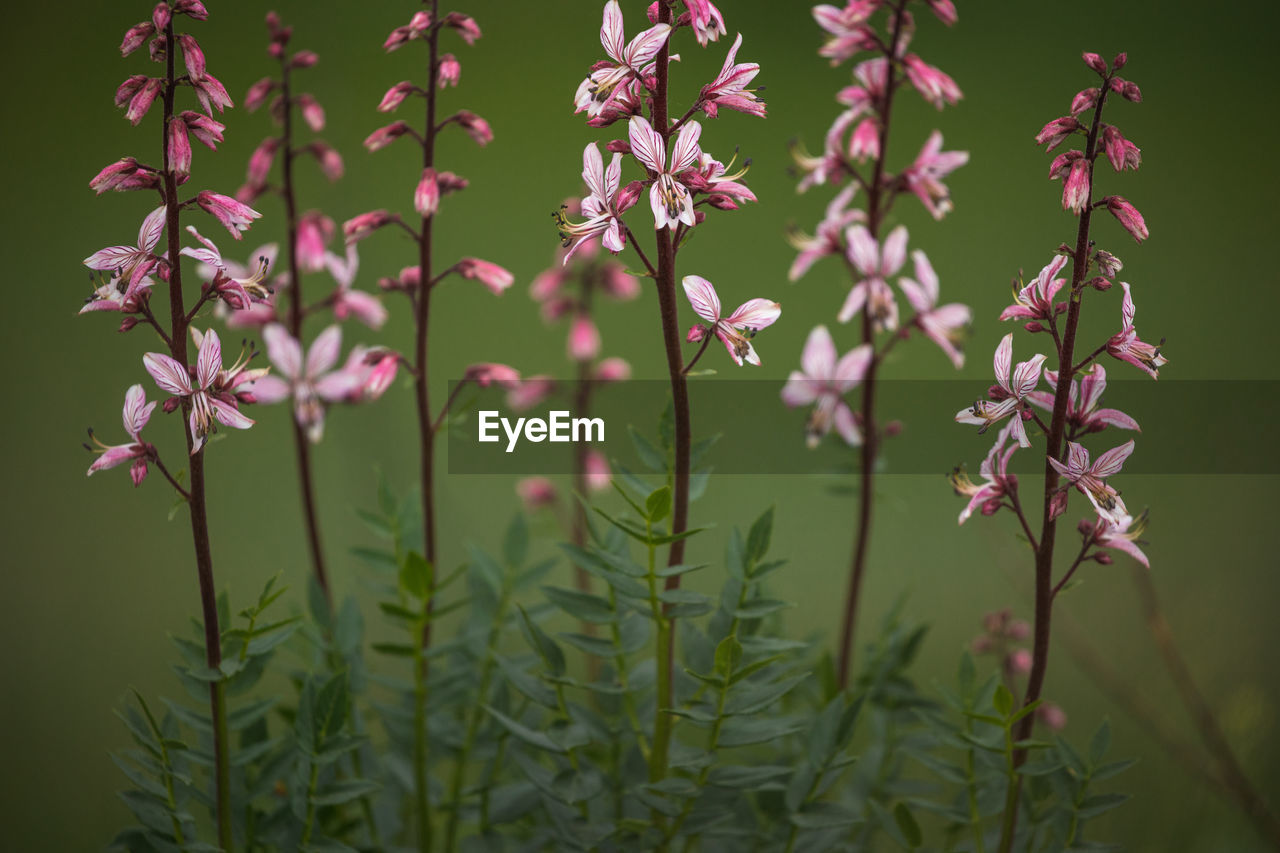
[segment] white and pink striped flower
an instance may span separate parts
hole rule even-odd
[[[913,321],[927,337],[938,345],[958,369],[963,366],[964,356],[957,345],[961,330],[972,322],[972,314],[968,306],[958,303],[938,306],[939,288],[939,279],[923,251],[917,250],[912,253],[916,275],[915,279],[904,277],[899,279],[899,285],[916,312]]]
[[[985,432],[991,425],[1011,415],[1015,416],[1010,426],[1010,435],[1023,447],[1030,447],[1021,415],[1025,398],[1038,386],[1041,368],[1047,356],[1038,353],[1030,360],[1018,363],[1015,369],[1012,365],[1012,333],[1008,333],[996,349],[993,361],[994,371],[998,384],[992,390],[992,399],[976,401],[973,405],[957,413],[955,420],[959,423],[980,425],[979,433]]]
[[[99,471],[109,469],[132,460],[130,475],[135,486],[140,485],[148,473],[147,461],[153,451],[151,445],[142,439],[140,433],[147,423],[157,403],[146,401],[143,385],[136,384],[127,389],[122,415],[124,429],[132,441],[123,445],[108,446],[99,441],[91,430],[90,435],[99,448],[93,451],[100,454],[87,471],[87,477]]]
[[[220,340],[215,330],[209,330],[201,336],[194,375],[187,367],[168,355],[153,352],[144,354],[143,365],[162,390],[177,397],[190,399],[189,429],[192,441],[192,455],[200,451],[209,435],[216,431],[218,423],[237,429],[248,429],[255,422],[239,411],[235,398],[230,392],[219,387],[220,376],[223,372]]]
[[[258,402],[268,404],[278,402],[290,397],[294,399],[294,417],[312,443],[318,443],[324,434],[325,404],[344,400],[361,385],[361,377],[344,369],[332,371],[340,356],[342,334],[340,325],[330,326],[315,339],[305,356],[301,345],[281,324],[272,324],[263,329],[263,336],[269,359],[280,374],[261,377],[255,381],[252,391]]]
[[[1051,457],[1047,460],[1069,485],[1073,485],[1090,500],[1100,517],[1119,527],[1126,527],[1130,518],[1123,501],[1116,490],[1104,481],[1119,472],[1125,461],[1134,450],[1135,442],[1130,440],[1124,444],[1107,451],[1091,462],[1089,451],[1076,442],[1068,442],[1068,455],[1066,465]]]
[[[778,303],[765,299],[752,299],[739,306],[733,313],[726,317],[721,317],[721,305],[714,286],[706,279],[696,275],[690,275],[683,278],[682,283],[687,296],[696,314],[707,323],[707,327],[694,326],[702,332],[691,339],[700,340],[704,334],[715,334],[724,345],[736,364],[742,366],[745,362],[758,366],[761,362],[750,341],[756,332],[773,324],[780,316],[781,308]]]
[[[1168,360],[1161,353],[1161,347],[1140,340],[1134,324],[1136,309],[1132,296],[1130,286],[1127,282],[1120,282],[1124,292],[1122,307],[1122,330],[1107,341],[1106,348],[1108,353],[1114,357],[1140,368],[1154,379],[1158,379],[1158,371]]]
[[[1099,407],[1106,385],[1106,371],[1102,364],[1094,364],[1089,372],[1083,374],[1078,384],[1074,378],[1071,383],[1067,413],[1067,422],[1082,434],[1102,431],[1109,426],[1130,430],[1141,431],[1136,420],[1119,410]],[[1057,371],[1045,370],[1044,375],[1045,381],[1053,391],[1034,391],[1027,395],[1028,401],[1040,408],[1052,412],[1059,375]]]
[[[848,229],[846,236],[848,260],[864,278],[852,287],[837,317],[840,323],[846,323],[864,309],[869,311],[875,330],[895,330],[898,324],[898,307],[886,279],[897,273],[905,263],[908,234],[906,226],[897,226],[880,245],[865,226],[858,224]]]
[[[600,32],[601,43],[610,60],[596,63],[590,75],[581,82],[575,95],[575,113],[585,111],[593,119],[609,111],[618,97],[626,92],[632,82],[642,76],[645,64],[653,61],[667,40],[671,30],[670,25],[659,23],[642,32],[629,42],[625,43],[623,15],[618,0],[609,0],[604,7],[602,25]]]
[[[673,149],[669,167],[667,162],[665,141],[642,116],[632,116],[629,125],[629,136],[632,153],[652,174],[650,198],[655,220],[655,231],[667,227],[674,229],[679,222],[691,228],[695,223],[692,198],[688,189],[680,180],[680,176],[700,160],[702,153],[698,144],[702,126],[696,121],[688,121],[680,129]]]
[[[854,446],[862,444],[862,436],[855,416],[843,396],[862,382],[873,353],[871,345],[863,343],[840,358],[830,333],[825,326],[819,325],[812,330],[802,351],[800,371],[792,371],[781,392],[783,403],[792,408],[813,404],[813,408],[806,426],[806,442],[810,448],[818,446],[824,436],[834,428],[847,444]]]

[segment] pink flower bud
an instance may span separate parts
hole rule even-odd
[[[367,399],[377,399],[384,393],[394,380],[397,373],[400,360],[399,355],[393,352],[383,352],[377,359],[365,380],[362,390]]]
[[[1030,321],[1023,326],[1025,330],[1030,333],[1039,333],[1045,331],[1045,327],[1037,321]]]
[[[1047,145],[1047,150],[1051,151],[1073,134],[1082,128],[1080,124],[1073,116],[1066,116],[1054,120],[1046,124],[1035,137],[1036,145]]]
[[[976,637],[972,640],[970,646],[973,653],[977,655],[982,655],[989,654],[994,649],[994,642],[990,636],[984,634]]]
[[[205,72],[199,81],[194,82],[197,97],[207,114],[211,114],[215,108],[220,112],[234,105],[224,86],[212,75]]]
[[[1082,58],[1086,65],[1099,74],[1104,75],[1107,73],[1108,69],[1106,64],[1099,54],[1090,52],[1086,52],[1082,54]]]
[[[873,118],[866,118],[861,121],[850,138],[848,153],[850,158],[864,162],[867,158],[878,159],[880,155],[879,136],[879,128],[877,120]]]
[[[620,190],[617,197],[617,205],[619,212],[624,212],[636,204],[639,199],[644,188],[644,184],[640,181],[636,180],[629,183]]]
[[[632,150],[629,141],[620,139],[614,139],[605,144],[606,150],[612,153],[621,153],[625,155],[630,155]]]
[[[1105,129],[1103,133],[1103,143],[1107,157],[1117,173],[1126,168],[1135,170],[1141,165],[1141,150],[1129,140],[1125,139],[1117,128],[1109,125]]]
[[[241,233],[247,230],[253,220],[261,217],[260,213],[230,197],[208,191],[202,191],[196,195],[197,205],[216,218],[232,235],[236,239],[241,239]]]
[[[495,384],[501,387],[509,389],[517,387],[520,381],[519,372],[509,366],[496,363],[478,363],[468,367],[464,374],[464,379],[474,382],[482,388]]]
[[[1071,102],[1070,113],[1073,116],[1077,116],[1081,113],[1093,108],[1096,104],[1100,93],[1100,89],[1096,87],[1083,90],[1076,95]]]
[[[266,99],[276,86],[276,82],[270,78],[262,78],[253,84],[247,92],[244,101],[245,108],[251,112],[255,111],[265,103]]]
[[[386,93],[376,109],[381,112],[388,112],[396,110],[409,94],[419,91],[410,81],[404,81],[391,87]]]
[[[1098,552],[1092,555],[1092,559],[1100,565],[1112,565],[1114,561],[1111,555],[1104,552]]]
[[[432,217],[438,209],[440,197],[440,189],[437,182],[436,171],[432,168],[428,168],[423,171],[422,176],[414,195],[414,205],[419,214],[425,217]]]
[[[1067,716],[1063,710],[1058,706],[1052,703],[1044,703],[1036,708],[1035,715],[1051,730],[1056,732],[1064,729],[1067,723]]]
[[[468,257],[462,259],[455,265],[455,269],[462,277],[467,279],[478,280],[496,295],[500,294],[514,282],[514,276],[504,268],[490,262],[475,258]]]
[[[317,160],[323,173],[331,182],[335,182],[343,176],[344,170],[343,157],[333,148],[324,142],[318,141],[312,143],[307,149]]]
[[[300,218],[297,225],[296,251],[299,264],[305,272],[317,272],[326,268],[326,248],[336,232],[333,220],[317,211],[309,211]]]
[[[388,52],[392,52],[417,36],[407,27],[396,27],[389,35],[385,41],[383,47]]]
[[[152,21],[153,25],[157,31],[162,31],[166,29],[170,22],[171,18],[171,10],[166,2],[160,2],[154,7],[152,15]]]
[[[590,361],[598,356],[601,345],[600,335],[594,322],[587,315],[579,315],[573,322],[568,339],[568,354],[571,359],[577,361]]]
[[[115,95],[114,102],[117,108],[124,108],[142,88],[147,82],[149,78],[144,75],[133,75],[120,84]]]
[[[120,48],[122,56],[127,56],[134,52],[149,38],[155,33],[154,23],[144,22],[136,25],[128,30],[124,36]]]
[[[621,265],[615,264],[608,264],[603,272],[602,285],[603,291],[613,298],[622,301],[629,301],[639,296],[640,290],[640,284],[637,278],[627,273]]]
[[[364,142],[364,146],[371,152],[375,152],[384,148],[400,137],[408,133],[413,133],[410,127],[405,121],[397,121],[391,124],[378,129],[368,136]]]
[[[203,52],[195,38],[189,34],[184,33],[177,36],[177,40],[183,52],[184,63],[189,77],[193,82],[197,82],[205,78],[206,62]]]
[[[1084,159],[1079,159],[1073,162],[1064,183],[1062,203],[1064,209],[1080,214],[1088,200],[1090,189],[1090,169],[1088,161]]]
[[[1015,675],[1024,675],[1030,672],[1033,660],[1031,652],[1025,649],[1017,649],[1010,654],[1006,660],[1006,667],[1009,672]]]
[[[558,320],[574,308],[574,304],[573,300],[566,298],[554,298],[544,302],[540,312],[544,321],[549,323]]]
[[[563,285],[567,277],[567,273],[562,266],[558,265],[538,274],[530,285],[530,297],[539,302],[543,302],[557,294]]]
[[[374,231],[383,227],[396,220],[385,210],[376,210],[362,214],[346,221],[343,226],[343,230],[346,243],[350,244],[362,240]]]
[[[188,175],[190,172],[192,152],[185,122],[181,118],[175,117],[170,120],[167,149],[167,161],[169,170],[176,175]]]
[[[171,414],[180,407],[182,398],[178,397],[168,397],[162,405],[162,410],[167,414]]]
[[[297,96],[296,101],[304,120],[313,132],[320,132],[325,127],[325,113],[322,107],[311,94],[304,94]]]
[[[602,360],[596,367],[594,377],[599,382],[616,382],[629,380],[631,373],[631,367],[627,361],[619,357],[613,357]]]
[[[216,151],[217,144],[222,142],[225,125],[209,117],[197,112],[188,110],[181,113],[180,118],[186,123],[189,133],[208,148]]]
[[[524,506],[526,511],[532,512],[541,508],[554,505],[558,498],[555,486],[546,477],[528,477],[518,481],[515,487],[518,495]]]
[[[128,332],[138,324],[139,320],[135,317],[130,316],[123,319],[118,330],[121,333]]]
[[[686,343],[697,343],[702,341],[705,337],[707,333],[707,329],[702,324],[696,324],[689,329],[686,338]]]
[[[1103,200],[1106,204],[1108,209],[1121,225],[1139,242],[1149,238],[1149,233],[1142,215],[1128,200],[1118,196],[1108,196]]]
[[[280,144],[279,138],[269,137],[262,141],[252,154],[249,160],[246,177],[250,184],[259,185],[265,184]]]
[[[201,0],[178,0],[173,6],[173,12],[176,14],[184,14],[198,21],[206,21],[208,17],[208,12],[206,7]]]
[[[1100,272],[1103,276],[1114,277],[1124,267],[1119,258],[1107,251],[1103,250],[1097,250],[1094,254],[1094,261],[1097,265]]]
[[[527,410],[541,403],[555,391],[555,381],[551,377],[539,375],[522,379],[516,387],[509,390],[506,396],[507,406],[518,412]]]
[[[148,78],[138,86],[136,91],[130,99],[125,116],[132,124],[137,125],[148,112],[161,90],[163,81],[155,78]]]
[[[1115,72],[1121,70],[1127,62],[1127,52],[1119,52],[1113,60],[1112,64],[1112,68]]]
[[[440,190],[441,197],[466,189],[469,184],[468,180],[451,172],[446,171],[438,173],[437,180]]]
[[[493,133],[488,123],[481,117],[471,111],[463,110],[454,115],[450,120],[457,122],[477,144],[483,147],[493,140]]]
[[[291,57],[290,62],[290,67],[294,69],[303,69],[313,67],[318,61],[318,56],[314,51],[304,50],[298,52]]]
[[[441,56],[437,73],[437,83],[440,90],[450,85],[455,87],[459,84],[461,68],[460,63],[452,53]]]
[[[1066,511],[1068,503],[1068,493],[1064,490],[1055,493],[1051,499],[1050,504],[1049,513],[1050,519],[1055,519],[1062,516]]]
[[[121,191],[143,189],[154,189],[160,185],[160,174],[142,167],[133,157],[126,157],[106,167],[90,181],[89,187],[99,194],[108,191]]]
[[[456,30],[465,43],[469,46],[481,37],[482,33],[477,23],[470,17],[458,12],[450,12],[443,20],[444,24]]]
[[[1090,287],[1100,292],[1104,292],[1112,288],[1113,284],[1107,277],[1097,276],[1090,279],[1086,284]]]
[[[952,26],[957,22],[958,18],[957,11],[952,0],[928,0],[928,4],[937,18],[947,26]]]
[[[608,488],[611,481],[611,472],[609,464],[604,455],[598,451],[593,450],[586,453],[585,464],[585,476],[588,492],[599,492]]]

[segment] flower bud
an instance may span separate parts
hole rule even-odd
[[[1106,74],[1108,69],[1106,64],[1099,54],[1090,52],[1086,52],[1082,54],[1082,58],[1086,65],[1096,72],[1102,75]]]
[[[526,511],[531,512],[541,508],[554,505],[558,498],[555,486],[546,477],[528,477],[518,481],[515,488],[519,497],[523,504]]]
[[[192,152],[186,126],[181,118],[175,117],[170,119],[167,150],[167,157],[169,169],[176,175],[186,175],[190,173]]]
[[[437,74],[437,85],[441,89],[451,86],[455,87],[459,84],[461,68],[460,63],[456,57],[450,53],[440,58]]]
[[[1117,54],[1112,63],[1112,68],[1114,71],[1118,71],[1124,67],[1127,62],[1127,52],[1121,52]]]
[[[294,69],[303,69],[313,67],[318,61],[318,56],[314,51],[304,50],[298,52],[291,57],[290,62],[290,67]]]
[[[414,84],[410,81],[403,81],[389,88],[376,109],[381,112],[391,112],[398,108],[408,95],[416,91]]]
[[[1030,333],[1039,333],[1045,331],[1045,327],[1037,321],[1030,321],[1023,326],[1025,330]]]
[[[1086,284],[1090,287],[1100,292],[1104,292],[1110,289],[1114,284],[1108,279],[1101,276],[1097,276],[1090,279]]]
[[[325,127],[325,113],[322,107],[312,95],[303,93],[296,98],[296,102],[306,123],[313,132],[320,132]]]
[[[603,360],[597,366],[595,372],[595,380],[602,382],[612,382],[625,381],[631,377],[631,368],[627,360],[617,357],[612,357]]]
[[[255,111],[265,103],[267,97],[276,86],[276,82],[270,78],[262,78],[253,84],[247,92],[244,101],[245,108],[251,112]]]
[[[686,336],[686,343],[697,343],[702,341],[705,337],[708,331],[702,324],[694,324],[689,330]]]
[[[579,315],[573,322],[568,339],[567,349],[570,358],[575,361],[589,361],[594,359],[598,356],[601,345],[601,339],[597,328],[593,321],[587,315]]]
[[[440,189],[437,182],[436,173],[433,168],[428,168],[423,171],[421,179],[415,191],[414,200],[415,209],[424,217],[431,217],[437,212],[440,198]]]
[[[171,20],[171,12],[170,8],[166,2],[160,2],[154,7],[152,15],[152,21],[153,25],[157,31],[162,31],[166,29]]]
[[[1080,91],[1073,99],[1070,108],[1070,115],[1077,116],[1083,112],[1093,108],[1096,104],[1100,93],[1100,88],[1094,87]]]

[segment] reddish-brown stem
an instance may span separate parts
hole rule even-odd
[[[1094,535],[1084,537],[1080,551],[1070,567],[1057,584],[1053,586],[1051,593],[1051,598],[1056,599],[1057,595],[1062,591],[1080,566],[1084,561],[1088,550],[1094,541]]]
[[[191,501],[191,495],[172,475],[157,454],[150,456],[149,461],[154,464],[157,468],[184,500]]]
[[[641,247],[633,232],[624,224],[624,228],[626,232],[627,240],[634,249],[648,272],[649,276],[656,280],[657,276],[657,271]]]
[[[1036,538],[1032,532],[1019,498],[1015,488],[1008,493],[1011,508],[1020,521],[1024,532],[1032,549],[1036,550],[1038,547]]]
[[[1044,495],[1041,534],[1035,560],[1035,599],[1032,667],[1023,701],[1024,707],[1040,699],[1047,670],[1053,597],[1053,562],[1057,520],[1053,514],[1052,501],[1059,484],[1059,475],[1049,460],[1060,460],[1067,421],[1069,393],[1074,373],[1072,368],[1082,300],[1082,286],[1088,263],[1091,206],[1087,202],[1079,216],[1076,246],[1072,254],[1073,266],[1066,323],[1059,348],[1059,371],[1052,415],[1047,432]],[[1026,762],[1027,749],[1016,749],[1006,797],[1004,819],[999,847],[1000,853],[1010,853],[1014,840],[1022,776],[1017,770]],[[1104,80],[1087,139],[1085,156],[1091,163],[1096,152],[1102,114],[1109,88]],[[1015,741],[1029,740],[1035,724],[1035,714],[1028,714],[1018,724]],[[1091,168],[1089,195],[1093,192],[1093,177]]]
[[[283,105],[282,176],[282,196],[285,204],[289,279],[287,320],[290,333],[301,345],[305,311],[300,270],[297,254],[298,225],[296,191],[293,168],[296,154],[293,145],[293,108],[290,67],[287,57],[281,56],[281,96]],[[310,451],[310,442],[305,430],[296,417],[291,420],[308,543],[315,578],[331,611],[333,607],[333,598],[326,569],[317,511]]]
[[[170,355],[183,366],[189,365],[188,324],[184,306],[180,260],[181,231],[177,176],[170,168],[168,149],[169,124],[173,120],[176,89],[175,64],[176,44],[171,20],[166,27],[166,83],[163,94],[162,151],[162,171],[165,195],[167,248],[170,265],[169,285],[170,311]],[[188,424],[192,406],[190,397],[183,397],[181,406],[186,444],[189,456],[190,480],[188,503],[202,611],[206,665],[212,673],[219,671],[222,659],[221,640],[207,513],[203,449],[191,455],[194,444]],[[223,682],[219,679],[208,684],[214,760],[214,810],[220,846],[227,852],[233,849],[226,711]]]
[[[430,321],[432,262],[433,217],[424,214],[418,238],[420,288],[416,302],[414,365],[416,371],[415,386],[420,436],[420,479],[422,496],[424,557],[434,567],[437,556],[434,482],[434,420],[431,413],[429,392],[428,341]],[[426,111],[422,144],[424,170],[434,166],[436,129],[437,89],[434,82],[438,60],[439,25],[431,27],[428,37],[429,57],[426,93]],[[423,627],[423,647],[429,647],[431,624],[429,620]],[[432,0],[432,21],[438,21],[438,0]],[[434,594],[434,578],[428,596]],[[428,609],[434,606],[429,598]]]
[[[1080,372],[1106,350],[1108,345],[1105,341],[1072,368],[1072,375],[1076,374]]]
[[[702,344],[693,357],[683,368],[683,374],[687,376],[705,352],[714,336],[709,329],[703,336]]]
[[[876,380],[882,356],[873,352],[862,382],[860,408],[863,443],[860,450],[861,468],[859,508],[840,634],[837,673],[838,684],[842,690],[848,687],[852,662],[858,604],[868,555],[874,496],[874,469],[878,453],[879,435],[875,420]],[[889,63],[883,101],[877,106],[880,120],[879,139],[880,156],[876,159],[872,179],[867,186],[867,228],[872,238],[878,241],[885,211],[881,206],[881,195],[897,69],[891,47],[897,44],[901,33],[905,0],[898,0],[893,11],[893,29],[889,46],[883,50]],[[862,312],[862,333],[864,343],[874,345],[875,329],[871,303],[869,299]]]

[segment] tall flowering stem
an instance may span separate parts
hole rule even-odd
[[[1137,422],[1118,410],[1097,408],[1105,388],[1106,370],[1094,361],[1105,354],[1140,368],[1154,379],[1166,361],[1159,347],[1140,340],[1134,324],[1136,311],[1130,284],[1122,282],[1122,330],[1081,358],[1077,341],[1085,293],[1110,291],[1122,264],[1112,253],[1096,248],[1091,236],[1092,212],[1105,208],[1137,242],[1149,237],[1143,216],[1124,198],[1112,195],[1094,201],[1099,159],[1104,155],[1116,172],[1140,166],[1142,152],[1113,126],[1101,121],[1110,95],[1140,102],[1139,87],[1117,75],[1128,59],[1122,52],[1109,66],[1098,54],[1085,53],[1082,60],[1099,76],[1099,86],[1083,90],[1071,100],[1070,114],[1047,123],[1034,140],[1052,150],[1069,140],[1083,137],[1083,148],[1058,155],[1051,165],[1050,178],[1063,180],[1062,207],[1079,217],[1074,245],[1062,244],[1051,261],[1030,284],[1015,280],[1014,301],[1001,315],[1002,320],[1023,320],[1026,332],[1051,336],[1056,366],[1046,370],[1043,353],[1013,365],[1012,333],[1005,336],[994,356],[996,382],[988,396],[956,414],[957,422],[979,425],[981,431],[1008,418],[982,470],[986,482],[977,486],[958,473],[954,481],[958,492],[970,499],[961,522],[976,508],[988,516],[1006,507],[1016,515],[1034,555],[1035,601],[1031,664],[1022,706],[1028,709],[1041,707],[1050,649],[1053,601],[1086,562],[1111,563],[1110,551],[1120,551],[1146,566],[1149,560],[1137,544],[1145,526],[1146,512],[1134,517],[1108,479],[1117,474],[1136,445],[1132,439],[1093,457],[1078,440],[1106,429],[1139,430]],[[1034,421],[1045,438],[1045,475],[1041,522],[1035,535],[1018,498],[1017,478],[1007,473],[1008,459],[1018,449],[1033,446],[1025,425]],[[1080,520],[1081,545],[1071,565],[1055,579],[1054,562],[1058,519],[1066,512],[1072,489],[1089,499],[1093,517]],[[1015,844],[1022,774],[1017,771],[1027,760],[1028,748],[1020,745],[1012,755],[999,850],[1008,853]],[[1014,732],[1014,743],[1029,741],[1038,715],[1026,714]],[[1057,277],[1069,260],[1072,265],[1070,280]],[[1042,374],[1052,392],[1037,391]],[[1047,423],[1034,409],[1047,410]],[[1093,117],[1086,123],[1079,118],[1090,111]],[[1066,286],[1066,302],[1056,299]]]
[[[815,328],[805,348],[801,371],[793,373],[782,397],[789,406],[814,405],[807,430],[811,447],[834,429],[847,444],[860,446],[860,495],[838,646],[837,681],[843,690],[849,683],[859,602],[868,560],[874,508],[875,471],[885,430],[877,421],[877,379],[888,353],[914,329],[934,340],[958,369],[964,361],[957,345],[958,331],[969,322],[969,308],[958,304],[937,306],[938,280],[924,252],[914,251],[915,279],[903,277],[898,283],[916,313],[900,328],[896,300],[887,280],[901,269],[906,259],[907,231],[900,226],[881,239],[896,200],[902,193],[914,193],[938,220],[952,208],[943,178],[968,160],[966,152],[941,152],[942,136],[935,130],[914,163],[895,176],[886,171],[894,105],[899,86],[908,80],[926,100],[938,108],[962,97],[952,78],[906,50],[916,26],[907,0],[885,3],[851,0],[844,9],[828,5],[813,7],[813,16],[830,37],[819,52],[835,65],[865,52],[873,55],[854,66],[854,84],[840,91],[836,99],[847,108],[831,125],[821,156],[795,151],[802,174],[800,191],[819,184],[849,182],[831,203],[814,237],[796,233],[792,241],[800,251],[789,275],[794,282],[818,260],[829,253],[842,256],[853,284],[837,317],[844,324],[860,314],[860,344],[840,360],[826,326]],[[953,25],[957,15],[950,0],[932,0],[927,5],[944,24]],[[861,384],[856,411],[845,402],[845,396]],[[854,202],[859,191],[864,195],[861,206]]]
[[[763,117],[766,107],[747,86],[759,71],[758,64],[736,62],[741,34],[728,52],[720,74],[702,88],[688,109],[673,121],[669,88],[670,42],[681,29],[691,29],[702,46],[726,33],[722,14],[709,0],[684,0],[685,12],[677,15],[674,0],[661,0],[648,6],[649,27],[627,41],[619,0],[608,0],[603,11],[600,42],[608,58],[595,63],[574,96],[576,112],[587,112],[590,126],[605,127],[621,120],[628,123],[628,138],[607,143],[614,156],[607,170],[594,142],[584,150],[584,178],[592,192],[582,205],[586,221],[575,222],[557,213],[563,245],[574,248],[597,236],[608,251],[618,254],[630,244],[655,285],[674,416],[670,481],[673,495],[668,566],[684,561],[684,535],[688,529],[691,450],[691,419],[688,375],[713,335],[723,343],[736,363],[760,363],[748,337],[776,320],[781,308],[769,300],[752,300],[724,318],[714,286],[701,276],[685,276],[681,284],[700,320],[684,337],[684,342],[704,344],[687,363],[683,354],[675,266],[683,239],[707,217],[703,205],[727,212],[756,197],[739,181],[746,169],[730,175],[727,167],[699,148],[701,124],[693,118],[700,112],[714,119],[721,107]],[[663,608],[656,614],[658,677],[650,778],[656,782],[666,776],[671,727],[674,622]],[[621,220],[647,188],[654,219],[655,240],[652,260],[633,229]],[[622,155],[631,154],[643,170],[643,178],[621,186]],[[679,574],[666,578],[667,591],[679,587]]]
[[[420,220],[417,229],[399,215],[377,210],[357,216],[344,224],[344,234],[349,245],[390,224],[410,234],[417,246],[416,264],[403,270],[398,278],[381,282],[384,289],[405,292],[414,311],[415,336],[412,356],[407,360],[413,374],[419,438],[423,533],[423,554],[428,566],[425,619],[414,658],[414,744],[412,756],[417,843],[420,850],[430,850],[434,840],[427,778],[426,667],[435,597],[438,548],[434,459],[436,437],[444,427],[457,390],[436,413],[431,410],[429,352],[432,290],[451,274],[479,281],[497,295],[511,285],[511,273],[493,263],[475,258],[463,258],[437,273],[433,239],[433,223],[445,195],[465,189],[468,182],[455,174],[436,170],[436,143],[438,134],[456,125],[482,147],[492,140],[492,132],[486,120],[465,109],[442,119],[438,117],[438,91],[458,84],[461,68],[456,56],[440,52],[441,30],[453,29],[468,46],[482,35],[475,20],[457,11],[440,16],[438,0],[431,0],[405,24],[392,31],[383,46],[389,53],[415,40],[427,43],[426,79],[421,86],[408,81],[391,86],[377,108],[384,113],[396,110],[410,97],[425,101],[421,130],[415,130],[407,121],[398,121],[374,131],[364,142],[369,151],[379,150],[406,136],[417,142],[422,150],[422,170],[412,198]],[[469,368],[461,383],[513,385],[519,375],[505,365],[481,364]]]
[[[179,200],[179,188],[190,178],[193,139],[215,150],[226,128],[211,115],[232,105],[223,85],[207,71],[204,53],[192,34],[175,32],[175,20],[181,14],[202,22],[208,16],[200,0],[178,0],[173,5],[158,3],[149,19],[128,30],[120,49],[125,57],[149,42],[150,58],[164,65],[164,77],[132,76],[117,89],[116,102],[136,126],[158,101],[162,111],[160,169],[125,158],[107,167],[89,183],[98,192],[156,189],[162,205],[144,220],[137,247],[115,246],[97,252],[84,262],[106,278],[81,311],[118,311],[125,316],[120,331],[127,331],[142,323],[152,326],[168,353],[147,353],[142,364],[161,389],[171,395],[164,403],[165,412],[182,410],[189,461],[189,485],[182,486],[140,434],[156,404],[146,404],[142,386],[133,386],[126,398],[124,421],[133,443],[104,449],[89,473],[132,460],[131,473],[136,485],[146,476],[148,463],[154,463],[188,506],[202,611],[206,665],[210,673],[220,673],[222,651],[206,499],[205,460],[206,439],[221,425],[243,430],[254,423],[238,409],[254,397],[240,386],[260,378],[264,371],[248,371],[246,358],[224,369],[220,341],[215,331],[198,332],[191,324],[204,304],[219,300],[234,308],[247,309],[266,295],[256,281],[214,276],[191,307],[186,306],[180,258],[194,252],[181,246],[181,213],[196,205],[215,217],[236,238],[260,214],[226,196],[205,190],[186,200]],[[209,700],[213,755],[213,804],[219,844],[225,851],[233,848],[228,729],[223,678],[209,679]],[[150,307],[154,276],[168,283],[169,323],[163,326]],[[176,95],[184,86],[192,88],[205,112],[177,111]],[[189,361],[188,334],[198,343],[196,364]],[[180,75],[175,62],[181,50],[186,73]],[[164,232],[166,253],[154,253]]]

